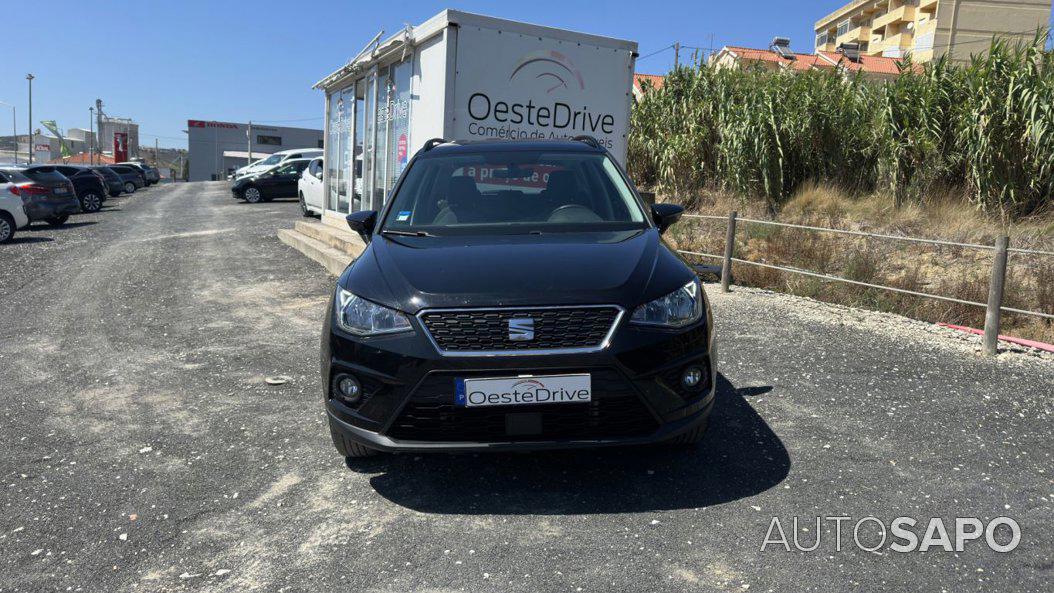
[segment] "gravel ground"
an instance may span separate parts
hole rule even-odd
[[[0,591],[871,591],[1048,591],[1053,589],[1054,359],[1020,351],[984,359],[976,339],[900,318],[742,288],[723,296],[710,286],[721,343],[719,399],[707,438],[696,450],[660,449],[506,455],[410,455],[375,458],[346,467],[330,445],[316,376],[320,317],[333,283],[322,268],[276,241],[275,232],[296,220],[294,201],[252,205],[232,201],[223,182],[159,187],[114,200],[99,214],[78,216],[67,229],[34,228],[0,249],[0,395],[3,399],[0,470]],[[1020,524],[1020,545],[1009,553],[996,553],[977,540],[960,552],[861,551],[852,541],[852,527],[860,518],[914,517],[920,540],[930,518],[978,517],[985,522],[1004,514]],[[772,544],[761,550],[774,516],[804,547],[820,537],[819,549],[806,553]],[[880,540],[876,524],[864,522],[859,537],[869,548]],[[849,516],[836,550],[834,522],[815,518]],[[291,377],[283,386],[265,383],[272,374]]]

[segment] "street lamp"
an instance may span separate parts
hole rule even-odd
[[[13,155],[15,164],[18,164],[17,154],[18,156],[17,147],[18,149],[16,118],[16,110],[14,105],[1,101],[0,100],[0,105],[4,105],[10,107],[12,110],[12,137],[14,146]]]
[[[35,77],[30,73],[25,76],[28,82],[28,99],[29,97],[28,119],[29,125],[28,164],[32,164],[33,158],[34,141],[32,129],[32,81]]]
[[[89,107],[90,115],[90,124],[89,147],[89,153],[90,163],[94,165],[95,148],[94,127],[94,107]]]

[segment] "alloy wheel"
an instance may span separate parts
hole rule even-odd
[[[6,242],[12,237],[14,229],[12,224],[4,217],[0,217],[0,243]]]
[[[136,188],[134,183],[130,182],[125,182],[124,187],[125,193],[129,193],[130,194],[135,192]]]
[[[262,197],[261,193],[258,189],[254,187],[250,187],[244,191],[244,197],[247,202],[252,203],[257,203],[261,201]]]
[[[102,201],[98,194],[93,193],[89,193],[82,198],[82,207],[85,212],[96,212],[100,210],[102,206]]]

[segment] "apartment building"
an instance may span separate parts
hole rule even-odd
[[[1051,13],[1052,0],[854,0],[815,22],[816,51],[833,51],[844,43],[857,43],[863,55],[900,58],[909,52],[916,62],[926,62],[943,55],[954,61],[967,61],[971,54],[983,52],[995,34],[1016,41],[1031,41],[1037,29],[1047,26]]]

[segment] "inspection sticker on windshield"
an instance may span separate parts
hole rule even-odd
[[[565,403],[582,403],[591,401],[591,377],[588,373],[545,376],[525,376],[501,378],[469,379],[456,379],[455,405],[462,407],[471,407]]]
[[[411,215],[412,211],[400,211],[397,216],[397,222],[407,221]]]

